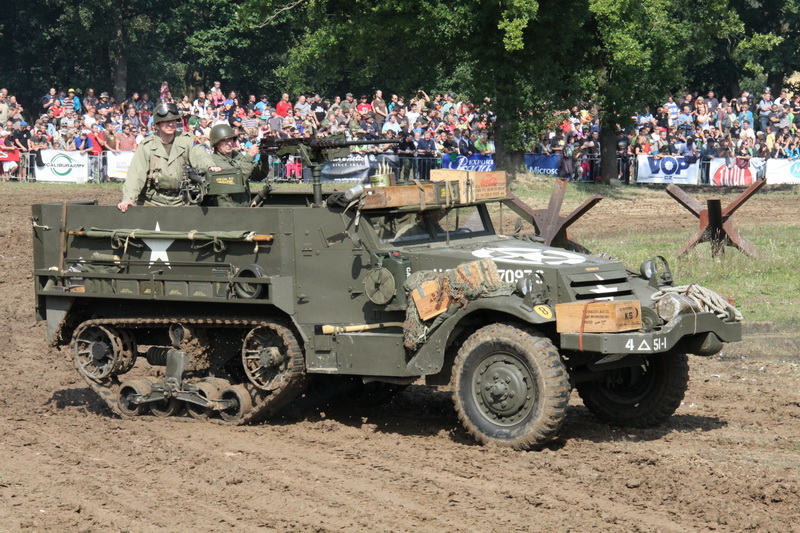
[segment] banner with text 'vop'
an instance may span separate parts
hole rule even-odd
[[[51,149],[40,150],[36,160],[35,178],[37,181],[50,182],[85,183],[87,181],[89,173],[88,166],[89,162],[88,155],[73,151],[63,151]]]
[[[697,161],[691,161],[681,156],[666,156],[659,158],[649,155],[639,155],[637,158],[637,183],[672,183],[690,185],[698,184],[698,165]]]

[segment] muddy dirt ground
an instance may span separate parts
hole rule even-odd
[[[800,531],[800,343],[795,333],[762,333],[711,358],[691,357],[691,384],[683,404],[665,426],[650,430],[611,428],[598,422],[573,395],[562,439],[540,452],[519,452],[476,445],[459,424],[447,389],[413,385],[387,406],[293,404],[273,423],[247,427],[226,427],[183,418],[122,420],[113,415],[76,374],[68,353],[47,346],[43,324],[34,323],[29,218],[31,203],[97,197],[104,205],[116,202],[118,191],[94,188],[37,187],[13,183],[0,185],[0,413],[0,532],[36,531],[69,532],[280,531],[429,531],[433,532],[582,531]],[[646,223],[655,208],[689,229],[697,226],[663,193],[636,202],[607,198],[593,211],[590,229],[618,225],[620,209],[626,211],[628,227]],[[797,196],[757,195],[745,209],[751,224],[783,217],[797,222]]]

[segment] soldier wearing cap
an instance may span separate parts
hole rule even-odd
[[[123,188],[123,199],[118,205],[119,210],[125,212],[131,205],[174,206],[185,204],[178,188],[184,174],[184,165],[188,164],[196,169],[218,171],[210,156],[191,134],[184,132],[176,134],[177,123],[180,118],[177,106],[171,103],[160,103],[154,108],[153,123],[156,132],[141,143],[134,154]]]
[[[258,145],[251,146],[246,153],[235,150],[237,134],[229,124],[218,124],[211,128],[209,138],[214,151],[211,157],[215,166],[221,169],[220,176],[224,175],[226,180],[219,180],[213,175],[208,178],[211,196],[211,205],[225,207],[248,206],[251,200],[249,181],[261,181],[267,176],[268,170],[263,163],[263,159],[257,163],[253,160],[259,151]],[[218,183],[223,183],[224,189],[231,192],[224,194],[213,194],[212,188],[218,185]]]
[[[346,93],[345,101],[341,102],[340,106],[343,113],[352,113],[356,106],[352,93]]]

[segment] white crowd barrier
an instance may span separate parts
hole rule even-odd
[[[30,157],[34,178],[38,181],[46,182],[83,183],[90,181],[98,182],[105,181],[109,178],[124,180],[131,162],[134,152],[130,151],[118,152],[104,152],[100,155],[95,156],[81,153],[76,151],[69,151],[50,149],[44,149],[38,155],[31,153]]]

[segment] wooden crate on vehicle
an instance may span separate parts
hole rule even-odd
[[[372,187],[366,190],[366,193],[362,199],[361,209],[375,209],[397,207],[413,206],[452,205],[458,202],[459,196],[459,190],[456,183],[426,183],[409,185],[378,187]]]
[[[608,301],[596,301],[561,303],[555,305],[556,321],[556,328],[559,333],[589,333],[629,331],[640,329],[642,325],[640,301],[636,300],[610,300]]]
[[[442,181],[456,181],[459,185],[459,196],[461,202],[466,203],[497,198],[503,198],[507,196],[507,175],[505,171],[469,171],[441,169],[431,170],[431,181],[437,182]]]
[[[422,320],[428,320],[446,311],[455,301],[450,297],[449,293],[439,280],[432,280],[423,283],[414,289],[411,293],[419,315]]]

